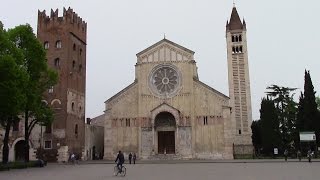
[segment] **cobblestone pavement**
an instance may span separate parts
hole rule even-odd
[[[154,180],[220,180],[315,180],[320,178],[320,162],[315,162],[311,163],[305,162],[275,162],[239,163],[189,163],[167,164],[140,164],[132,165],[126,164],[127,169],[127,173],[126,177],[117,177],[113,176],[113,170],[114,164],[80,164],[76,165],[54,164],[50,164],[44,168],[32,168],[0,172],[0,180],[61,180],[143,180],[151,179]]]

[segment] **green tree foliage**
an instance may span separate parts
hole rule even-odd
[[[279,121],[279,125],[281,136],[281,137],[283,148],[288,148],[293,145],[294,134],[296,130],[295,131],[296,121],[297,105],[294,101],[292,92],[296,90],[296,88],[283,87],[275,85],[272,85],[266,88],[271,91],[266,92],[268,96],[272,98],[272,99],[275,104]]]
[[[274,146],[275,147],[279,147],[281,143],[280,133],[279,128],[279,121],[277,111],[277,109],[276,109],[273,101],[267,97],[262,99],[260,112],[261,130],[261,142],[264,154],[272,154]]]
[[[25,127],[25,161],[28,162],[29,160],[29,137],[31,132],[34,125],[43,121],[51,121],[52,117],[48,119],[44,117],[50,117],[52,113],[47,113],[51,110],[44,108],[42,100],[44,92],[50,87],[54,85],[57,81],[57,73],[48,68],[46,61],[46,53],[42,45],[38,40],[33,32],[32,28],[28,25],[20,25],[8,31],[8,35],[10,40],[19,48],[24,56],[23,63],[23,68],[25,68],[27,72],[28,77],[26,83],[28,88],[24,88],[24,93],[26,97],[26,102],[24,107]],[[45,113],[46,115],[40,114]]]
[[[305,71],[305,78],[304,91],[303,96],[301,95],[299,104],[298,121],[299,127],[298,125],[298,130],[301,131],[315,131],[316,133],[318,145],[320,142],[320,123],[318,107],[316,101],[315,93],[311,78],[310,73],[309,71]]]
[[[0,24],[0,100],[0,123],[5,129],[5,133],[3,143],[2,160],[3,164],[8,162],[9,147],[8,146],[10,129],[12,125],[16,120],[18,115],[22,112],[24,104],[26,99],[25,95],[22,90],[26,88],[25,83],[27,78],[25,69],[21,65],[23,61],[23,55],[19,49],[8,39],[7,32],[3,28],[1,21]]]
[[[251,125],[252,134],[251,138],[252,136],[252,142],[255,149],[255,153],[258,155],[260,154],[260,150],[262,146],[261,128],[261,121],[259,120],[257,121],[253,121]]]

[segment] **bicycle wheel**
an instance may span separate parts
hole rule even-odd
[[[124,176],[126,175],[126,169],[123,165],[121,175]]]
[[[114,168],[114,176],[117,176],[119,171],[118,172],[118,167],[116,165]]]

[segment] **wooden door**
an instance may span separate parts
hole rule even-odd
[[[166,150],[166,154],[175,154],[175,132],[173,131],[159,131],[158,134],[158,153],[163,155]]]

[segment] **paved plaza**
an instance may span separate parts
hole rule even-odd
[[[305,162],[286,162],[276,161],[272,162],[256,161],[258,162],[251,161],[246,163],[234,161],[236,162],[219,162],[183,163],[175,162],[167,164],[161,163],[154,164],[152,163],[147,163],[132,165],[126,164],[127,170],[127,177],[117,177],[113,176],[113,168],[114,164],[94,164],[96,163],[86,164],[71,165],[61,164],[50,164],[44,168],[32,168],[0,172],[0,180],[62,180],[146,180],[173,180],[177,179],[186,180],[314,180],[320,178],[320,162],[315,162],[311,163]]]

